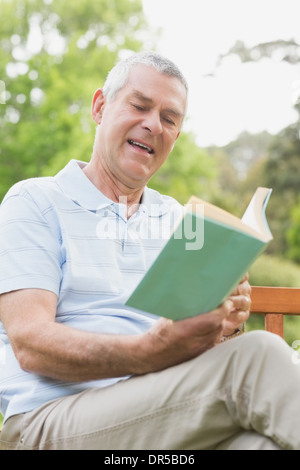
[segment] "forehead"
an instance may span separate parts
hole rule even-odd
[[[168,108],[173,108],[180,114],[184,115],[187,101],[187,93],[184,86],[179,79],[159,72],[151,66],[141,65],[136,65],[130,71],[126,85],[122,89],[124,95],[139,98],[154,104],[162,104]]]

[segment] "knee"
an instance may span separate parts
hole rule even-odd
[[[266,356],[273,356],[274,358],[278,356],[282,358],[283,357],[288,357],[290,360],[291,354],[291,349],[284,339],[277,335],[269,332],[259,330],[246,333],[241,337],[242,341],[242,347],[249,355],[252,354],[259,357]]]
[[[287,345],[287,344],[284,339],[283,339],[278,335],[267,331],[261,330],[254,330],[256,331],[251,331],[247,333],[242,336],[247,342],[255,343],[260,346],[269,345],[272,347],[272,345],[276,345],[277,348],[279,344],[280,345]]]

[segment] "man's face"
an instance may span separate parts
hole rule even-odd
[[[178,79],[159,73],[152,67],[141,65],[132,67],[127,83],[117,94],[112,102],[106,102],[103,98],[102,91],[98,90],[95,95],[93,105],[94,111],[98,107],[98,114],[93,113],[93,118],[99,125],[96,136],[95,150],[101,161],[101,165],[114,179],[132,189],[143,187],[166,160],[173,147],[175,142],[179,135],[186,106],[186,91],[183,85]]]

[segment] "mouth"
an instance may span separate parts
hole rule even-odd
[[[129,139],[128,142],[131,146],[141,149],[145,151],[149,154],[154,154],[154,149],[151,147],[145,144],[135,140]]]

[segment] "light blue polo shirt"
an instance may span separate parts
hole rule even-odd
[[[81,330],[111,334],[138,334],[146,331],[158,319],[143,312],[131,310],[124,304],[167,240],[174,225],[182,212],[182,206],[172,198],[164,196],[146,187],[138,210],[127,220],[125,213],[125,200],[115,203],[106,197],[91,183],[81,169],[87,163],[71,160],[67,166],[54,177],[36,178],[20,182],[10,189],[0,207],[0,293],[27,288],[39,288],[54,292],[58,297],[56,321]],[[5,418],[34,409],[53,399],[82,391],[89,387],[105,387],[126,377],[79,383],[62,382],[22,371],[13,353],[4,329],[0,322],[0,409]]]

